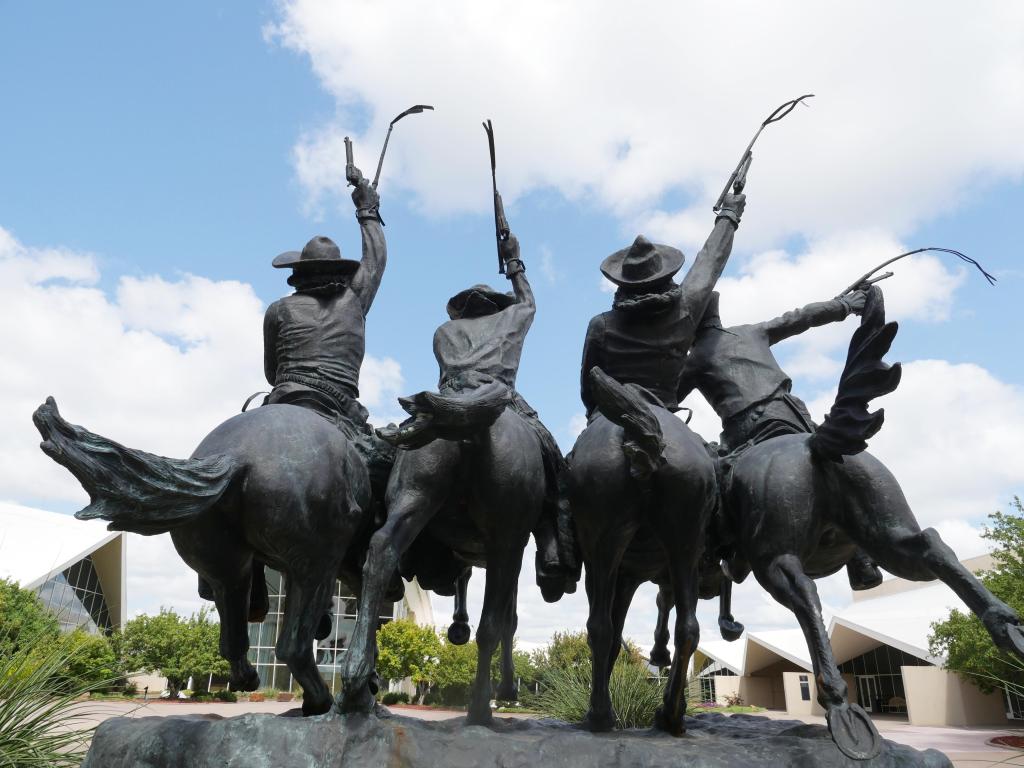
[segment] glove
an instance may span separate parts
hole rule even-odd
[[[840,298],[840,301],[847,307],[847,315],[851,314],[862,315],[866,304],[867,294],[864,290],[857,290]]]
[[[506,277],[510,279],[516,274],[525,271],[525,266],[520,256],[520,251],[518,239],[512,233],[505,241],[499,241],[499,253],[505,266]]]
[[[719,218],[723,217],[732,221],[734,225],[738,227],[745,207],[745,195],[729,193],[725,196],[722,207],[718,213]]]
[[[346,178],[354,187],[352,198],[356,208],[356,215],[358,220],[369,219],[381,221],[379,214],[379,195],[369,182],[355,166],[347,167]]]

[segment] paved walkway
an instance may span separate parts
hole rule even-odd
[[[1004,728],[963,728],[914,726],[898,718],[876,718],[875,723],[883,737],[918,749],[935,748],[947,754],[957,768],[993,768],[997,766],[1024,766],[1024,752],[990,746],[986,742],[993,737],[1010,733],[1024,735],[1024,729],[1010,727]],[[229,703],[211,702],[195,703],[152,700],[146,703],[113,701],[91,703],[86,706],[97,711],[90,719],[97,722],[116,716],[138,717],[212,714],[228,717],[254,712],[280,714],[301,705],[297,702]],[[464,716],[463,712],[446,710],[399,707],[392,708],[401,715],[427,720],[441,720]],[[815,716],[793,717],[783,712],[767,711],[763,715],[776,719],[799,719],[811,724],[824,724],[824,718]],[[529,715],[515,715],[501,714],[500,717],[529,717]]]
[[[1009,734],[1024,735],[1024,729],[1007,724],[1007,728],[913,726],[901,718],[893,716],[876,716],[873,721],[883,738],[919,749],[936,749],[946,754],[957,768],[988,768],[992,766],[1024,766],[1024,752],[992,746],[985,743],[992,737]],[[824,717],[810,715],[795,717],[780,711],[767,711],[762,714],[773,719],[798,719],[808,723],[825,725]]]

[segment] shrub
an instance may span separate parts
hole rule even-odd
[[[237,702],[238,698],[237,694],[227,689],[217,691],[213,697],[219,701],[232,703]]]
[[[400,703],[409,703],[409,697],[407,693],[399,691],[398,692],[390,691],[384,694],[382,698],[382,702],[386,707]]]
[[[28,642],[31,638],[22,631],[17,649],[0,652],[0,764],[22,768],[68,768],[81,765],[96,721],[107,714],[102,708],[80,702],[81,697],[109,686],[111,681],[85,679],[67,675],[67,670],[78,663],[78,654],[83,653],[83,646],[69,638],[41,639],[38,643]]]
[[[727,694],[723,696],[725,705],[730,707],[737,706],[744,706],[746,701],[738,694]]]
[[[189,697],[191,701],[204,702],[211,701],[214,699],[214,695],[208,691],[196,691]]]
[[[665,681],[651,679],[646,666],[626,658],[620,658],[614,666],[609,683],[612,705],[616,715],[616,723],[619,728],[633,728],[648,727],[653,724],[654,716],[663,699],[665,687]],[[583,719],[589,707],[591,684],[591,664],[587,661],[573,666],[552,666],[543,671],[541,681],[542,689],[533,703],[543,714],[568,722],[578,722]]]

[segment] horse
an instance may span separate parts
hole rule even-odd
[[[516,625],[517,590],[524,549],[542,513],[547,485],[541,440],[528,418],[507,405],[505,398],[481,422],[463,426],[458,440],[437,438],[420,447],[400,450],[388,483],[385,500],[388,513],[386,523],[372,535],[363,572],[363,602],[343,669],[343,712],[369,712],[374,705],[369,685],[375,656],[374,612],[379,608],[389,578],[421,532],[452,552],[466,566],[475,565],[487,569],[484,601],[476,635],[478,662],[467,714],[469,724],[488,724],[492,719],[490,705],[492,685],[489,663],[500,641],[507,637],[506,651],[511,662],[511,637]],[[514,690],[499,691],[499,698],[512,696]],[[469,636],[460,626],[458,638]],[[456,625],[468,625],[457,616]]]
[[[655,717],[655,726],[676,736],[684,733],[686,669],[699,640],[699,626],[695,615],[706,526],[718,504],[715,465],[701,438],[641,387],[633,384],[621,385],[596,366],[588,372],[598,411],[576,441],[571,454],[568,481],[570,504],[586,569],[585,584],[590,605],[587,629],[592,655],[592,686],[589,709],[582,725],[592,731],[610,731],[616,722],[609,691],[609,678],[621,646],[620,641],[625,618],[636,589],[647,580],[669,584],[676,613],[674,650],[664,700]]]
[[[992,595],[958,559],[933,528],[921,529],[894,475],[866,450],[867,442],[883,425],[884,409],[868,413],[868,401],[896,389],[902,372],[898,363],[891,366],[881,361],[897,332],[897,323],[886,323],[881,291],[872,290],[859,327],[853,336],[835,402],[822,426],[812,433],[780,435],[746,447],[727,459],[722,488],[725,529],[735,537],[727,571],[740,583],[752,571],[763,589],[795,614],[811,651],[819,704],[826,710],[829,729],[839,749],[853,759],[869,759],[879,753],[882,742],[871,720],[859,705],[847,703],[847,687],[835,662],[823,620],[814,580],[841,570],[859,548],[880,566],[895,575],[913,581],[941,580],[951,588],[981,620],[998,648],[1024,659],[1024,634],[1017,613]]]
[[[342,579],[357,596],[361,592],[362,556],[374,524],[367,466],[348,437],[338,427],[312,410],[289,404],[268,405],[233,416],[205,437],[188,460],[166,458],[125,447],[63,420],[52,396],[32,416],[43,439],[41,448],[48,456],[71,471],[90,495],[91,504],[75,514],[78,519],[107,519],[110,528],[148,535],[169,532],[178,555],[210,586],[220,619],[220,654],[229,662],[231,688],[250,692],[260,687],[259,675],[247,658],[249,643],[247,623],[254,561],[266,564],[284,573],[288,590],[275,651],[303,688],[302,714],[326,714],[334,700],[317,668],[313,648],[314,635],[331,601],[336,579]]]

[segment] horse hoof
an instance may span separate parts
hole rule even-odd
[[[662,668],[670,667],[672,662],[671,655],[666,646],[655,646],[651,651],[649,660],[651,664],[657,667]]]
[[[467,725],[478,725],[487,726],[491,724],[493,720],[493,716],[488,702],[484,707],[470,707],[468,712],[466,721]]]
[[[320,700],[316,700],[310,697],[304,696],[302,706],[302,715],[305,717],[325,714],[330,711],[333,702],[329,694],[326,699]]]
[[[250,666],[249,668],[237,676],[233,676],[229,679],[231,690],[238,692],[249,692],[258,690],[260,683],[260,678],[256,669]]]
[[[360,714],[369,714],[374,711],[376,704],[375,695],[371,693],[368,683],[358,684],[346,683],[343,692],[338,701],[338,708],[341,713],[349,714],[353,713]]]
[[[720,634],[724,640],[732,642],[740,638],[744,631],[744,624],[732,620],[720,619],[719,622]]]
[[[1010,624],[1006,626],[1007,642],[1007,650],[1013,653],[1019,658],[1024,660],[1024,629],[1018,624]]]
[[[454,645],[464,645],[469,641],[471,632],[468,623],[458,621],[452,623],[448,629],[447,634],[448,640]]]
[[[315,640],[323,640],[330,636],[332,628],[332,617],[330,613],[326,613],[320,618],[314,634]]]
[[[828,728],[837,747],[848,757],[855,760],[867,760],[875,757],[881,752],[881,738],[867,713],[858,704],[843,704],[827,711]]]
[[[607,732],[613,730],[616,719],[613,712],[609,712],[602,714],[597,714],[593,710],[589,710],[581,723],[582,728],[591,732]]]
[[[684,735],[686,731],[683,717],[673,719],[666,716],[663,705],[657,709],[654,718],[654,727],[671,735],[676,737],[680,737]]]
[[[495,694],[495,699],[498,701],[506,701],[513,702],[518,700],[518,688],[513,684],[506,686],[500,684]]]

